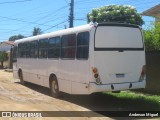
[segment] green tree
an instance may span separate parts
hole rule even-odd
[[[125,23],[123,22],[132,24],[143,25],[144,23],[144,22],[140,14],[138,14],[136,9],[135,8],[135,7],[128,5],[107,5],[109,6],[104,6],[99,8],[93,9],[92,9],[91,13],[88,13],[87,18],[88,18],[88,22],[92,22],[91,21],[100,23],[105,22],[120,22]]]
[[[8,60],[8,54],[4,51],[0,51],[0,59],[2,70],[4,67],[3,62],[7,60]]]
[[[20,34],[16,35],[14,35],[9,38],[9,41],[13,41],[24,38],[24,36]]]
[[[153,40],[154,38],[154,43],[156,50],[160,51],[160,22],[156,22],[155,25],[153,32],[154,30]]]
[[[144,41],[145,43],[145,47],[146,51],[155,51],[155,48],[153,42],[153,35],[151,34],[153,34],[151,30],[143,30],[144,36],[145,37]]]
[[[40,28],[36,27],[34,27],[32,34],[34,36],[42,34],[42,30]]]
[[[151,27],[145,30],[143,30],[144,35],[144,39],[146,50],[147,51],[160,51],[160,22],[157,22],[153,23],[150,25]]]

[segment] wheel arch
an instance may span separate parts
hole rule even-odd
[[[56,75],[57,74],[51,73],[49,77],[49,85],[51,92],[52,96],[56,98],[58,98],[62,97],[62,92],[60,91],[60,87],[59,82]],[[52,82],[55,81],[56,81],[57,85],[57,87],[56,91],[57,89],[56,93],[53,93],[53,88],[52,84],[53,86]],[[55,91],[55,88],[54,89]]]

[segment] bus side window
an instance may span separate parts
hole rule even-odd
[[[60,54],[60,37],[53,37],[55,38],[50,38],[49,41],[49,45],[48,54],[48,58],[59,58]]]
[[[22,43],[19,43],[18,46],[18,57],[21,58],[21,47]]]
[[[89,32],[81,32],[83,33],[78,33],[77,38],[77,51],[76,58],[79,59],[88,59],[89,53]]]
[[[39,58],[47,58],[48,56],[48,39],[46,38],[47,39],[43,39],[39,40]]]
[[[30,42],[26,42],[25,45],[25,55],[26,53],[25,57],[28,58],[30,57]]]
[[[17,52],[18,54],[17,50],[17,46],[14,46],[13,49],[13,62],[17,62]]]
[[[37,58],[38,56],[38,41],[37,40],[35,41],[30,42],[30,57],[33,58]]]
[[[24,54],[23,50],[24,44],[25,43],[19,43],[18,46],[18,53],[20,58],[23,58]]]
[[[61,52],[61,58],[64,59],[75,59],[76,47],[76,34],[69,34],[71,35],[66,35],[62,36],[62,37],[61,41],[62,39],[61,43],[62,41]]]
[[[23,42],[25,43],[20,43],[18,46],[18,54],[20,58],[29,58],[30,56],[29,51],[30,53],[30,43],[28,42]]]

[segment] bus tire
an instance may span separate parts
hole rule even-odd
[[[25,84],[25,81],[23,79],[23,75],[22,70],[19,70],[19,76],[20,82],[21,84]]]
[[[58,82],[55,76],[51,76],[50,81],[50,85],[51,95],[56,98],[58,98],[62,97],[62,94],[59,90]]]

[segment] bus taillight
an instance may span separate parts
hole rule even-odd
[[[92,70],[94,74],[98,73],[98,72],[97,68],[93,67],[95,68],[92,68]]]
[[[100,76],[96,73],[95,75],[94,73],[94,77],[97,78]]]
[[[92,70],[95,80],[97,84],[101,84],[100,75],[99,77],[98,69],[95,67],[93,67]]]

